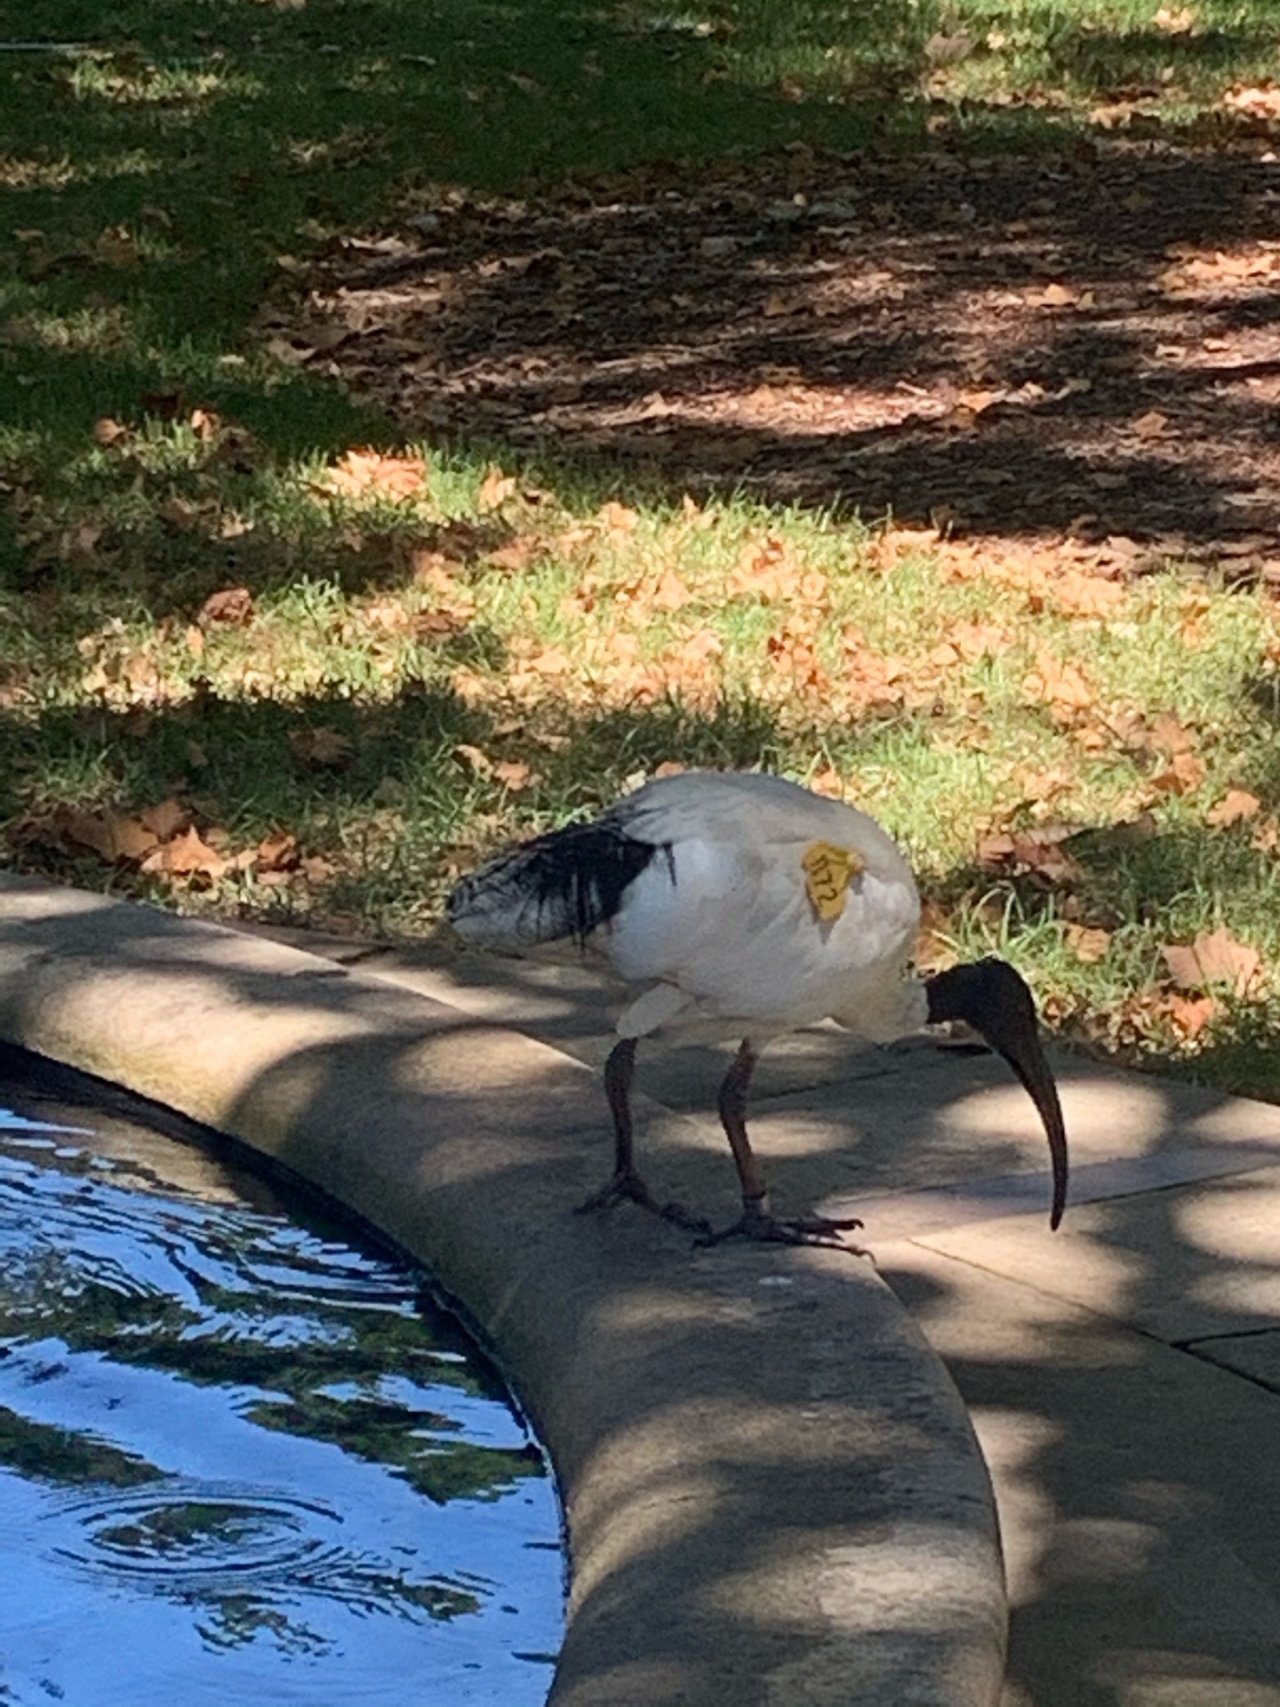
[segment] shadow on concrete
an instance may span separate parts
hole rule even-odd
[[[1251,1233],[1259,1218],[1273,1225],[1277,1179],[1273,1160],[1268,1171],[1111,1201],[1078,1216],[1057,1279],[1044,1262],[1022,1267],[996,1222],[968,1241],[936,1240],[951,1261],[898,1248],[882,1271],[943,1354],[977,1425],[997,1485],[1010,1579],[1009,1707],[1118,1707],[1145,1694],[1178,1704],[1270,1698],[1280,1674],[1280,1547],[1266,1515],[1278,1489],[1274,1456],[1266,1445],[1280,1420],[1280,1267],[1272,1241]]]
[[[286,1166],[315,1177],[394,1239],[419,1243],[409,1201],[429,1177],[434,1257],[521,1374],[518,1386],[556,1447],[563,1475],[590,1488],[573,1520],[585,1559],[609,1532],[608,1567],[579,1578],[574,1667],[586,1700],[660,1698],[663,1677],[697,1678],[711,1656],[735,1655],[744,1693],[766,1674],[800,1689],[813,1646],[864,1677],[908,1635],[945,1666],[965,1666],[966,1610],[906,1593],[894,1549],[894,1503],[963,1444],[894,1386],[895,1344],[857,1262],[767,1251],[692,1252],[685,1237],[636,1215],[575,1221],[567,1212],[607,1156],[598,1085],[547,1050],[512,1057],[493,1025],[299,959],[291,977],[243,938],[200,955],[198,976],[219,1004],[233,1003],[243,1054],[211,1085],[182,924],[137,910],[85,926],[85,1003],[141,979],[148,1011],[131,1045],[144,1063],[171,1026],[190,1051],[176,1091],[222,1108],[218,1126],[250,1126]],[[1193,1191],[1176,1187],[1076,1208],[1057,1238],[1017,1217],[886,1247],[885,1270],[948,1359],[996,1468],[1014,1547],[1013,1701],[1121,1707],[1140,1676],[1265,1687],[1275,1680],[1273,1455],[1257,1455],[1263,1418],[1274,1433],[1276,1393],[1223,1366],[1223,1342],[1277,1329],[1277,1263],[1264,1240],[1244,1256],[1213,1215],[1267,1185],[1255,1171]],[[7,1025],[31,1033],[77,1022],[77,980],[65,957],[66,922],[33,915],[0,928],[0,942],[21,968],[3,993]],[[973,1063],[948,1063],[953,1089],[912,1070],[891,1091],[903,1108],[904,1141],[929,1153],[930,1184],[959,1177],[972,1157],[932,1146]],[[667,1118],[650,1154],[664,1184],[699,1203],[722,1189],[729,1164],[695,1127]],[[1186,1112],[1166,1087],[1147,1081],[1134,1147],[1154,1156],[1187,1143]],[[925,1541],[941,1562],[972,1538],[972,1487]],[[846,1346],[849,1369],[803,1350],[815,1311]],[[867,1602],[845,1577],[861,1559],[884,1573],[886,1603]],[[1199,1092],[1193,1134],[1208,1143],[1229,1100]],[[260,1033],[287,1012],[297,1041],[258,1055]],[[656,1627],[639,1616],[657,1573],[672,1612]],[[668,1573],[668,1548],[683,1524],[682,1553],[687,1579]],[[521,1295],[550,1285],[553,1307],[530,1312]],[[851,1446],[869,1473],[844,1480]],[[796,1184],[791,1157],[774,1172]]]

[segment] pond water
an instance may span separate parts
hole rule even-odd
[[[231,1160],[119,1115],[106,1088],[55,1073],[32,1081],[28,1058],[0,1051],[0,1702],[6,1707],[170,1707],[288,1707],[544,1703],[562,1633],[563,1571],[559,1514],[547,1463],[493,1372],[450,1317],[424,1300],[422,1275],[321,1219]]]

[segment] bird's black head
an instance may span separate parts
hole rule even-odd
[[[1034,1003],[1029,987],[1013,967],[998,959],[989,958],[951,968],[925,981],[929,1024],[961,1019],[1007,1060],[1035,1103],[1043,1121],[1051,1153],[1054,1183],[1051,1228],[1057,1229],[1064,1212],[1068,1177],[1067,1139],[1056,1084],[1040,1044]]]

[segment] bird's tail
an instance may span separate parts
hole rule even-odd
[[[448,920],[465,940],[497,948],[517,949],[569,937],[582,941],[618,912],[624,892],[654,858],[670,850],[634,839],[608,820],[570,826],[518,845],[461,881],[448,899]]]

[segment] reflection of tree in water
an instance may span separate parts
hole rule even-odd
[[[90,1255],[56,1228],[57,1249],[34,1234],[0,1287],[0,1337],[57,1337],[73,1352],[98,1352],[119,1363],[164,1371],[184,1381],[243,1390],[242,1415],[264,1428],[325,1442],[363,1460],[386,1465],[432,1501],[499,1498],[519,1480],[546,1474],[538,1447],[483,1445],[461,1438],[465,1424],[432,1403],[433,1390],[452,1389],[461,1397],[504,1402],[506,1392],[447,1317],[416,1296],[411,1274],[264,1215],[86,1180],[81,1159],[71,1154],[41,1181],[72,1212],[90,1217],[99,1236],[106,1225],[119,1251],[97,1239]],[[49,1475],[49,1464],[36,1454],[23,1468]],[[0,1451],[8,1463],[6,1436],[0,1428]],[[130,1241],[137,1242],[139,1262],[130,1262]]]
[[[179,1598],[204,1614],[195,1626],[208,1646],[229,1651],[264,1639],[290,1655],[318,1655],[332,1648],[332,1641],[295,1615],[287,1615],[273,1599],[239,1590],[223,1592],[208,1588],[196,1593],[185,1591]],[[477,1595],[432,1582],[417,1582],[382,1572],[350,1568],[331,1584],[303,1581],[304,1588],[330,1595],[363,1614],[399,1614],[412,1618],[446,1619],[481,1609]]]
[[[385,1470],[431,1501],[498,1500],[522,1480],[546,1474],[539,1450],[502,1425],[496,1445],[466,1437],[473,1401],[508,1402],[502,1384],[450,1319],[425,1300],[416,1274],[271,1214],[182,1196],[167,1184],[65,1148],[39,1156],[0,1154],[0,1360],[6,1340],[16,1358],[0,1412],[0,1467],[55,1490],[62,1551],[73,1567],[112,1573],[134,1593],[186,1608],[204,1645],[223,1652],[258,1645],[285,1656],[314,1659],[341,1650],[342,1639],[321,1610],[326,1601],[362,1618],[377,1614],[425,1623],[483,1612],[495,1586],[489,1579],[436,1570],[407,1547],[402,1558],[363,1544],[321,1500],[193,1481],[159,1467],[113,1434],[109,1411],[85,1427],[25,1417],[20,1392],[74,1379],[84,1356],[214,1389],[243,1425],[318,1443]]]
[[[163,1472],[136,1457],[90,1435],[28,1419],[4,1406],[0,1406],[0,1464],[25,1478],[78,1486],[96,1484],[119,1487],[129,1487],[163,1478]]]
[[[319,1655],[331,1645],[303,1622],[292,1620],[277,1608],[258,1597],[241,1593],[228,1593],[214,1598],[185,1596],[189,1605],[203,1607],[207,1617],[202,1621],[197,1619],[195,1627],[206,1647],[228,1651],[247,1646],[264,1637],[285,1654],[298,1656]]]

